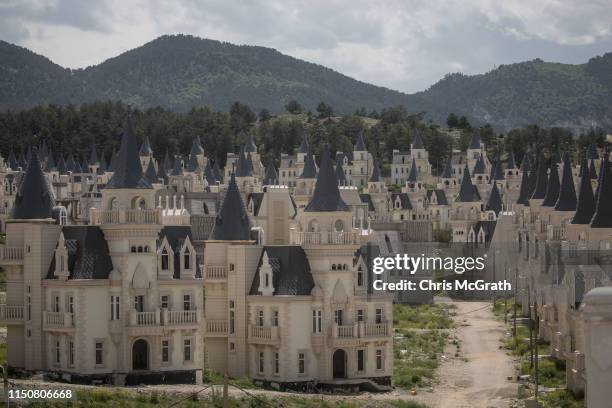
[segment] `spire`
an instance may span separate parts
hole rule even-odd
[[[595,209],[595,200],[589,174],[587,170],[587,158],[585,157],[582,161],[581,168],[584,167],[585,171],[581,171],[580,189],[575,214],[571,222],[573,224],[589,224],[593,216]]]
[[[356,143],[355,143],[354,147],[354,151],[365,151],[367,150],[366,147],[363,137],[363,132],[360,131],[358,134]]]
[[[214,164],[213,167],[213,171],[217,180],[222,183],[223,181],[224,176],[220,168],[218,158],[215,158]]]
[[[598,174],[596,168],[595,163],[593,159],[591,159],[590,162],[589,171],[589,175],[591,180],[595,180],[598,179]]]
[[[529,193],[530,187],[529,172],[524,170],[523,169],[520,187],[519,196],[517,200],[517,204],[520,204],[528,206],[529,204]],[[525,158],[523,161],[523,167],[525,167]]]
[[[249,139],[245,146],[245,151],[248,153],[255,152],[257,151],[257,147],[255,143],[253,134],[251,132],[249,135]]]
[[[166,173],[172,170],[174,166],[174,165],[170,156],[169,153],[168,149],[166,149],[164,156],[163,165],[166,172]]]
[[[313,155],[309,152],[307,155],[306,153],[304,165],[302,173],[299,177],[301,179],[313,179],[317,177],[317,173],[316,166]]]
[[[521,170],[523,173],[528,172],[530,172],[532,167],[531,164],[529,157],[529,153],[527,152],[524,153],[523,159],[521,163]]]
[[[68,173],[66,162],[62,153],[59,153],[57,163],[57,168],[60,175],[67,175]]]
[[[512,150],[511,150],[508,152],[507,169],[515,169],[517,168],[515,158]]]
[[[90,166],[94,166],[99,165],[99,161],[95,143],[92,143],[92,147],[89,160],[88,163]]]
[[[190,152],[190,156],[196,156],[204,153],[203,150],[203,149],[200,143],[199,138],[195,137],[192,143],[192,144]]]
[[[477,160],[474,166],[473,173],[476,174],[484,174],[485,172],[485,165],[484,160],[482,155],[480,155]]]
[[[563,160],[563,171],[560,189],[557,202],[554,207],[555,211],[575,211],[577,202],[576,199],[576,194],[572,171],[571,161],[569,153],[565,152]]]
[[[494,166],[491,172],[491,180],[504,180],[505,178],[504,174],[502,170],[501,162],[501,158],[498,156]]]
[[[602,164],[600,173],[600,179],[598,187],[598,193],[596,199],[595,211],[590,224],[591,228],[612,228],[612,182],[610,172],[610,166],[608,162],[608,155],[605,151],[601,160]]]
[[[475,130],[472,135],[472,136],[468,149],[470,149],[475,150],[473,149],[480,150],[481,148],[481,139],[479,130]]]
[[[424,144],[421,137],[420,132],[421,131],[415,130],[415,135],[411,145],[411,150],[414,149],[424,149]]]
[[[606,160],[602,159],[601,161],[600,159],[600,167],[598,176],[597,181],[597,185],[594,192],[595,196],[595,202],[597,203],[601,186],[602,186],[602,180],[603,170]],[[592,180],[592,176],[591,174],[591,178]]]
[[[242,147],[240,153],[239,151],[237,166],[236,164],[235,175],[237,177],[249,177],[253,175],[253,174],[247,161],[247,159],[245,155],[244,147]]]
[[[418,173],[415,159],[413,158],[411,167],[410,172],[408,176],[407,181],[412,182],[416,182],[418,178]]]
[[[197,158],[196,154],[193,154],[193,151],[190,155],[189,159],[185,167],[185,170],[189,172],[194,172],[198,171],[199,167],[200,167]]]
[[[264,185],[278,185],[279,183],[279,179],[278,174],[272,162],[273,161],[270,161],[267,166],[264,178]]]
[[[341,198],[330,157],[328,148],[326,145],[321,156],[320,166],[313,195],[310,201],[304,210],[306,212],[337,211],[350,211],[345,202]]]
[[[159,163],[158,166],[156,179],[157,179],[159,183],[159,180],[163,180],[164,183],[168,182],[167,181],[167,174],[165,166],[163,163]]]
[[[338,181],[338,185],[345,185],[347,184],[346,175],[345,175],[342,163],[343,161],[342,155],[337,159],[336,164],[335,172],[337,183]]]
[[[74,159],[74,171],[72,171],[76,174],[81,174],[83,173],[83,169],[80,163],[78,158]]]
[[[548,178],[546,168],[543,157],[540,156],[537,161],[537,169],[534,171],[536,172],[535,187],[530,199],[544,199],[546,195],[547,190]]]
[[[460,190],[455,200],[457,202],[475,202],[480,201],[480,197],[476,187],[472,184],[469,169],[466,163],[464,170],[462,181],[460,186]]]
[[[251,153],[249,151],[246,156],[246,160],[249,170],[251,174],[254,174],[254,165],[252,159]]]
[[[452,178],[452,153],[451,155],[446,162],[443,172],[441,177],[444,178],[448,178],[446,179]]]
[[[493,186],[485,209],[488,211],[494,211],[497,216],[502,209],[502,200],[497,185],[497,183],[493,182]]]
[[[105,187],[111,189],[139,189],[152,188],[151,184],[143,175],[142,168],[139,157],[136,139],[134,135],[131,120],[129,114],[128,115],[122,138],[120,149],[114,164],[114,174]]]
[[[307,154],[309,151],[309,144],[308,139],[306,134],[303,135],[302,141],[297,151],[298,153],[302,153]]]
[[[19,167],[18,162],[13,149],[11,148],[8,158],[8,161],[10,169],[14,171]]]
[[[219,212],[216,217],[214,225],[209,240],[216,240],[233,241],[240,240],[250,240],[250,235],[251,225],[240,194],[236,182],[234,174],[232,174],[230,180],[229,185]]]
[[[376,162],[375,161],[373,168],[373,172],[371,177],[369,181],[372,182],[378,182],[382,181],[380,179],[379,169]]]
[[[97,170],[97,174],[99,175],[103,175],[107,170],[107,166],[104,153],[103,155],[102,153],[100,157],[100,162],[99,166]]]
[[[171,176],[182,176],[183,174],[183,164],[181,159],[177,157],[174,161],[174,167],[171,172]]]
[[[68,159],[66,162],[66,167],[67,171],[72,172],[74,172],[76,167],[76,164],[73,156],[71,154],[68,155]]]
[[[152,158],[148,163],[145,173],[145,176],[148,181],[152,184],[154,183],[158,183],[157,175],[155,167]]]
[[[217,181],[218,181],[210,164],[210,160],[207,160],[207,162],[204,170],[203,175],[209,185],[216,185]]]
[[[54,200],[49,189],[48,183],[42,171],[36,147],[30,157],[28,168],[22,180],[13,206],[11,219],[43,219],[52,218],[52,212],[54,205]]]
[[[153,156],[153,152],[151,148],[150,143],[148,136],[145,136],[142,144],[139,151],[139,156],[142,157],[149,157]]]
[[[548,207],[554,207],[559,197],[560,185],[558,170],[558,164],[552,159],[549,168],[549,173],[548,182],[544,199],[541,206]]]
[[[595,160],[599,158],[596,145],[593,143],[592,143],[588,145],[587,152],[586,151],[587,159],[590,160]]]

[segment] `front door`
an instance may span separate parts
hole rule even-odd
[[[333,378],[346,378],[346,355],[345,350],[339,349],[334,352],[333,357]]]
[[[133,370],[148,370],[148,343],[142,339],[138,339],[133,345],[132,357],[133,361]]]

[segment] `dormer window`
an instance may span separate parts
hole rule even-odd
[[[184,260],[183,265],[184,269],[187,270],[191,269],[190,264],[190,258],[191,260],[190,253],[187,251],[186,251],[183,257]]]
[[[168,252],[166,248],[165,247],[162,251],[161,256],[161,269],[165,271],[167,271],[169,268],[169,256]]]

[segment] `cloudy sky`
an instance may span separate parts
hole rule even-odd
[[[273,47],[286,54],[324,65],[360,80],[407,92],[422,91],[449,72],[482,73],[502,64],[540,58],[549,61],[582,63],[592,56],[612,51],[612,0],[390,0],[377,2],[361,0],[248,0],[244,1],[218,0],[90,0],[0,0],[0,39],[26,47],[65,67],[76,68],[95,64],[165,34],[183,33],[235,43]]]

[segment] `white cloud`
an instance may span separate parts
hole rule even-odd
[[[161,0],[113,0],[86,2],[75,0],[6,0],[0,3],[0,38],[25,46],[64,66],[81,67],[94,64],[152,40],[162,34],[184,33],[236,43],[269,46],[291,55],[324,65],[361,80],[405,91],[422,90],[450,71],[473,73],[485,71],[498,64],[550,55],[572,61],[607,50],[612,45],[610,0],[508,0],[501,2],[497,0],[390,0],[378,3],[362,0],[315,0],[307,2],[294,0],[254,1],[239,3],[222,0],[188,0],[168,2]]]

